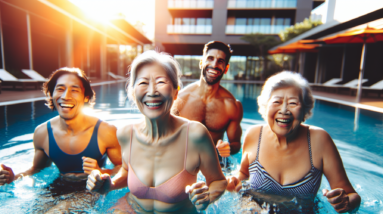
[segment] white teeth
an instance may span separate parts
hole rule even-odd
[[[288,123],[292,120],[288,119],[277,119],[276,118],[277,122]]]
[[[215,74],[219,73],[214,70],[209,69],[209,73]]]
[[[60,104],[60,106],[66,108],[71,108],[75,106],[71,104],[70,104]]]
[[[161,105],[163,102],[152,103],[146,102],[145,104],[148,106],[153,107]]]

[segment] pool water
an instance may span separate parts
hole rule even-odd
[[[383,194],[382,190],[383,174],[383,146],[382,142],[383,136],[383,114],[360,110],[359,121],[354,125],[355,109],[350,107],[316,100],[312,118],[308,119],[305,123],[323,128],[330,134],[337,146],[343,161],[348,177],[355,189],[362,196],[362,203],[358,213],[383,213]],[[57,115],[57,112],[53,112],[44,106],[44,100],[35,102],[6,106],[0,106],[0,162],[12,167],[15,173],[23,171],[30,168],[34,153],[32,142],[34,129],[38,125]],[[47,203],[40,196],[45,193],[45,189],[59,174],[58,169],[53,165],[33,176],[24,178],[11,184],[0,187],[0,213],[29,213],[38,212],[37,204]],[[124,90],[124,83],[105,85],[93,87],[97,95],[96,104],[93,109],[89,109],[88,114],[92,114],[118,127],[141,120],[142,116],[138,110],[125,101],[126,94]],[[260,86],[249,84],[222,83],[243,105],[244,111],[244,118],[241,124],[244,133],[250,125],[265,123],[259,114],[256,99],[261,90]],[[238,194],[226,192],[220,199],[209,206],[206,213],[252,213],[251,203],[244,203]],[[106,196],[101,196],[92,209],[85,211],[89,213],[104,213],[120,198],[128,192],[128,188],[112,191]],[[317,213],[336,213],[327,201],[325,197],[321,196],[321,189],[330,187],[324,176],[317,197]],[[241,158],[241,152],[229,158],[231,171],[226,175],[235,173],[238,169]],[[113,167],[109,160],[106,167]],[[267,207],[273,205],[264,205],[264,209],[273,209]],[[203,176],[199,174],[198,179],[203,180]]]

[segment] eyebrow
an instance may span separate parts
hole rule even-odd
[[[69,87],[77,88],[81,89],[82,88],[78,85],[72,85]],[[54,87],[66,87],[66,85],[62,84],[58,84]]]
[[[296,96],[292,97],[288,97],[288,99],[299,99],[299,97],[294,97]],[[285,98],[282,96],[274,96],[271,98]]]

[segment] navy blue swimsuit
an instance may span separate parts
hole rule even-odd
[[[52,130],[50,121],[48,121],[47,126],[48,133],[49,137],[49,156],[52,161],[56,164],[61,173],[84,173],[83,166],[83,162],[82,158],[83,156],[91,158],[97,160],[100,168],[104,165],[106,158],[106,152],[103,156],[100,152],[98,145],[97,135],[99,126],[102,120],[98,120],[94,128],[90,141],[85,149],[81,152],[77,154],[72,155],[64,152],[59,148],[54,138]]]

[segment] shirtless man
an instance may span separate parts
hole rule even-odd
[[[238,153],[241,147],[240,139],[242,134],[242,130],[240,125],[243,115],[243,109],[241,103],[227,90],[220,85],[220,81],[222,77],[229,69],[229,62],[232,52],[230,46],[218,41],[212,41],[204,45],[203,53],[203,57],[200,62],[201,75],[199,81],[188,86],[181,90],[175,104],[173,111],[174,114],[184,117],[188,119],[198,121],[202,123],[207,127],[220,155],[226,157]],[[228,138],[230,143],[221,141],[226,130]]]
[[[37,173],[54,162],[60,171],[61,176],[52,183],[50,188],[53,196],[70,193],[76,191],[85,191],[85,183],[88,175],[91,171],[96,169],[108,174],[112,174],[118,171],[122,164],[121,155],[121,149],[116,136],[116,127],[101,121],[97,118],[84,114],[82,111],[85,103],[92,105],[95,98],[95,94],[90,85],[90,83],[85,74],[82,70],[75,68],[61,68],[54,72],[48,81],[43,85],[43,91],[47,97],[47,105],[50,109],[58,111],[58,116],[38,126],[35,130],[33,140],[35,151],[32,167],[25,171],[15,175],[10,167],[0,164],[0,185],[4,185],[24,176],[31,175]],[[100,169],[105,161],[107,155],[116,168],[112,169]]]

